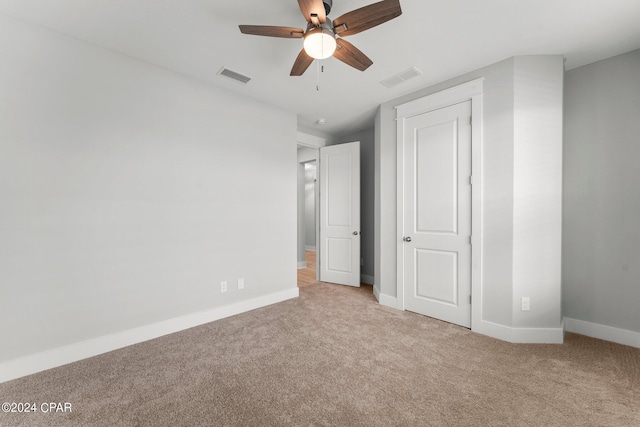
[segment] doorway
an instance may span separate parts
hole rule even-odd
[[[298,271],[311,267],[316,269],[316,280],[351,286],[360,287],[360,142],[353,142],[315,148],[298,145]],[[315,266],[310,266],[308,259],[318,260]]]
[[[305,268],[298,268],[298,286],[300,287],[312,284],[317,281],[316,263],[317,255],[316,256],[318,227],[317,218],[317,160],[313,160],[303,163],[304,172],[303,176],[304,194],[304,200],[301,207],[303,210],[302,222],[303,220],[302,231],[304,238],[304,254]]]
[[[317,213],[318,203],[318,196],[317,185],[315,181],[317,178],[317,169],[319,152],[318,148],[298,145],[297,152],[297,237],[297,269],[307,268],[306,249],[316,250],[318,235]]]
[[[304,163],[304,225],[305,251],[316,251],[316,231],[317,227],[316,208],[317,169],[317,162],[313,160]]]

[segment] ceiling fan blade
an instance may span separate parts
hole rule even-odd
[[[374,63],[362,52],[352,44],[342,39],[338,38],[336,41],[337,47],[333,55],[337,59],[361,71],[365,70]]]
[[[383,0],[347,13],[333,20],[334,29],[336,33],[342,37],[346,36],[353,35],[381,24],[401,15],[402,11],[400,5],[399,0]]]
[[[245,34],[264,36],[288,38],[302,38],[304,34],[304,30],[298,28],[278,26],[245,25],[239,25],[240,31]]]
[[[314,59],[307,54],[304,49],[302,49],[295,61],[289,76],[300,76],[304,74],[304,73],[314,60]]]
[[[302,13],[304,17],[308,22],[312,22],[316,25],[318,25],[318,23],[314,22],[314,15],[319,23],[324,23],[326,22],[326,13],[324,5],[322,0],[298,0],[299,6]]]

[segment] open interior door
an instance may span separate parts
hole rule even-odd
[[[347,143],[320,148],[319,176],[320,180],[320,244],[318,262],[319,281],[360,287],[360,142]]]

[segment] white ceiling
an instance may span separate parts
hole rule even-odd
[[[298,126],[309,131],[338,136],[371,127],[378,104],[455,76],[516,55],[535,54],[565,54],[567,70],[640,47],[640,0],[401,0],[403,15],[393,20],[347,39],[372,59],[374,63],[365,73],[358,71],[333,58],[322,61],[324,71],[319,78],[320,91],[315,90],[318,79],[317,67],[313,64],[302,77],[289,77],[290,69],[302,45],[302,40],[242,35],[238,28],[239,24],[278,25],[306,28],[296,0],[0,0],[0,12],[142,60],[215,85],[275,104],[298,114]],[[421,70],[423,75],[391,89],[381,86],[380,81],[413,66]],[[376,0],[334,0],[331,19]],[[223,66],[253,77],[246,86],[216,74]],[[314,122],[321,117],[326,118],[326,125],[320,126]]]

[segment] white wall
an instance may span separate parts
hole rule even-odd
[[[484,78],[482,159],[483,165],[483,194],[482,295],[473,295],[473,304],[481,304],[483,322],[496,331],[495,336],[514,341],[561,340],[560,291],[560,258],[562,119],[562,87],[563,57],[545,56],[515,57],[466,74],[382,104],[376,119],[376,232],[381,235],[376,241],[376,290],[382,303],[393,305],[396,294],[396,248],[399,238],[396,234],[396,137],[395,106],[435,93],[478,78]],[[532,310],[524,315],[520,310],[520,296],[532,297]],[[540,328],[540,335],[530,334],[535,329]],[[539,254],[541,249],[549,253]]]
[[[0,350],[1,362],[184,315],[296,288],[295,258],[296,186],[296,115],[127,57],[0,15],[0,304],[0,324],[5,325]],[[220,280],[229,280],[230,292],[220,295]],[[233,289],[238,277],[246,278],[246,290]]]
[[[604,325],[640,333],[640,262],[640,166],[640,78],[640,50],[628,53],[568,71],[566,75],[565,104],[563,259],[563,316],[594,324]],[[640,346],[640,335],[635,334],[636,346]]]
[[[557,328],[562,320],[561,308],[562,192],[563,85],[564,66],[562,57],[550,55],[546,56],[519,56],[515,58],[514,69],[514,168],[513,249],[513,326],[525,328]],[[521,297],[530,298],[531,311],[521,311]]]

